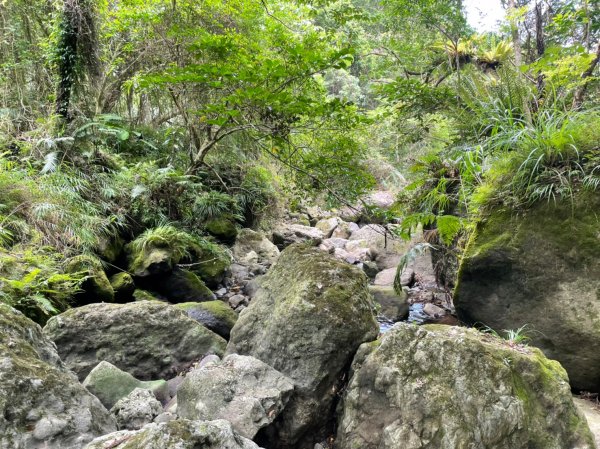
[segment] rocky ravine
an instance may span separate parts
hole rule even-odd
[[[232,249],[231,279],[212,284],[222,299],[215,303],[210,294],[202,297],[205,301],[173,305],[151,298],[125,304],[89,304],[52,318],[44,330],[7,306],[0,307],[0,381],[0,449],[53,448],[124,449],[161,448],[278,449],[371,448],[442,449],[476,447],[507,449],[591,449],[596,447],[585,419],[573,403],[564,369],[535,349],[510,343],[476,331],[440,325],[422,327],[398,323],[381,337],[375,315],[386,308],[396,321],[406,317],[406,299],[389,291],[400,247],[389,249],[375,225],[356,227],[337,218],[324,218],[309,226],[288,224],[276,231],[288,236],[280,249],[260,233],[242,229]],[[139,272],[166,270],[168,280],[176,267],[169,263],[169,255],[160,250],[142,264]],[[406,285],[426,285],[427,259],[406,275]],[[232,316],[224,300],[240,314]],[[355,258],[348,259],[348,249],[356,249]],[[335,251],[343,244],[344,253]]]

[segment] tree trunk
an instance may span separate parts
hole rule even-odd
[[[576,89],[574,96],[572,107],[574,109],[580,108],[583,103],[586,90],[587,90],[587,78],[591,77],[594,71],[600,60],[600,43],[598,43],[595,57],[586,70],[581,76],[582,80],[582,84]]]
[[[76,75],[77,52],[79,31],[77,17],[71,1],[65,0],[63,3],[63,14],[59,30],[60,35],[57,49],[58,63],[58,74],[59,78],[57,91],[56,104],[56,113],[66,121],[70,121],[70,115],[69,111],[72,93]]]
[[[515,64],[518,69],[522,64],[522,51],[519,34],[518,23],[515,17],[514,24],[511,20],[511,31],[515,56]],[[509,13],[516,13],[517,8],[516,7],[515,0],[508,0],[508,7]]]

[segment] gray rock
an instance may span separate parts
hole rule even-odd
[[[157,416],[163,412],[163,408],[160,402],[154,396],[151,392],[145,389],[136,388],[125,397],[120,399],[111,409],[110,411],[116,418],[118,429],[136,430],[140,429],[145,425],[154,421]]]
[[[358,224],[351,222],[347,222],[341,221],[333,231],[330,238],[337,238],[348,239],[355,230],[356,232],[359,228]]]
[[[600,391],[600,256],[600,236],[599,232],[600,196],[580,194],[562,202],[543,202],[523,213],[514,213],[510,210],[494,212],[481,221],[469,242],[462,259],[454,300],[458,318],[465,323],[482,323],[500,332],[504,329],[516,329],[525,325],[532,344],[543,350],[546,355],[559,361],[567,370],[572,387],[577,390]]]
[[[391,191],[376,191],[367,195],[364,200],[367,205],[376,207],[381,209],[388,210],[393,206],[396,201],[396,194]]]
[[[379,270],[376,263],[372,261],[364,261],[362,267],[363,270],[369,279],[374,279],[379,272]]]
[[[97,438],[85,447],[85,449],[199,449],[261,449],[255,443],[239,435],[232,429],[231,424],[224,420],[206,421],[201,422],[178,419],[163,423],[154,423],[148,424],[141,429],[133,431],[127,430],[117,432]]]
[[[44,333],[56,343],[60,355],[68,367],[74,371],[81,380],[102,360],[108,361],[121,369],[142,380],[167,379],[185,369],[208,353],[221,354],[226,344],[225,340],[207,329],[189,317],[182,311],[171,305],[155,301],[139,301],[128,304],[94,304],[70,310],[50,319],[44,329]]]
[[[394,286],[394,281],[396,274],[397,268],[389,268],[379,272],[376,276],[374,281],[374,285],[381,286]]]
[[[150,390],[157,398],[165,402],[169,399],[169,394],[167,382],[163,380],[153,381],[140,381],[128,373],[105,361],[102,361],[90,372],[83,382],[83,386],[91,393],[98,398],[108,410],[120,399],[126,396],[137,388]]]
[[[426,303],[423,309],[423,312],[429,316],[434,318],[438,318],[445,315],[446,311],[442,308],[436,305],[431,303]]]
[[[330,238],[323,240],[319,246],[319,250],[320,249],[329,253],[333,253],[334,249],[344,249],[348,241],[342,238]]]
[[[409,313],[408,295],[403,292],[399,296],[394,290],[393,286],[384,286],[370,285],[369,290],[373,296],[376,303],[380,305],[379,315],[393,322],[401,321],[408,317]]]
[[[156,423],[166,423],[177,419],[177,418],[176,414],[169,412],[163,412],[159,414],[159,415],[155,417],[153,422]]]
[[[237,294],[239,295],[235,295],[230,298],[229,299],[229,305],[234,309],[243,304],[247,305],[248,301],[247,297],[243,295]]]
[[[188,373],[178,392],[178,405],[177,412],[180,417],[193,420],[225,419],[231,423],[234,429],[244,437],[252,439],[260,429],[272,423],[288,402],[294,388],[292,381],[274,369],[259,360],[252,357],[233,354],[224,358],[222,362],[207,364]]]
[[[338,225],[342,221],[336,217],[321,219],[315,224],[315,228],[319,229],[323,234],[323,238],[327,239],[331,237],[334,230]]]
[[[439,325],[418,326],[398,323],[377,342],[361,346],[352,364],[353,373],[344,398],[336,441],[339,448],[384,449],[453,449],[467,447],[503,449],[591,449],[595,447],[588,425],[573,403],[566,373],[559,363],[546,359],[538,349],[521,346],[511,346],[507,341],[470,329]]]
[[[114,420],[100,401],[86,390],[60,360],[53,343],[44,336],[40,327],[20,313],[8,306],[0,303],[0,449],[78,449],[93,438],[115,430],[116,426]]]
[[[286,247],[295,243],[310,242],[317,247],[322,242],[324,235],[322,231],[318,229],[301,225],[293,224],[285,224],[285,223],[277,226],[273,233],[273,242],[280,247]]]
[[[374,305],[367,287],[367,278],[361,270],[337,260],[320,250],[302,245],[293,245],[282,252],[279,260],[262,279],[261,287],[247,309],[243,311],[232,331],[228,352],[252,356],[266,363],[293,380],[296,389],[287,407],[273,425],[263,429],[264,436],[279,447],[312,448],[316,442],[322,441],[331,408],[343,378],[345,369],[359,344],[376,338],[379,329],[373,314]]]
[[[586,418],[587,422],[594,437],[595,442],[597,447],[600,447],[600,411],[597,406],[597,402],[592,402],[592,401],[579,398],[573,398],[575,404],[579,410]]]
[[[276,261],[279,256],[279,249],[272,242],[268,240],[264,234],[248,229],[242,229],[239,233],[236,242],[232,248],[232,253],[235,260],[238,261],[246,257],[248,253],[253,252],[257,255],[259,263],[270,265]]]

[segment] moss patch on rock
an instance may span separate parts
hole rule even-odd
[[[65,273],[81,273],[88,277],[81,285],[82,292],[75,295],[75,300],[78,305],[83,305],[96,302],[114,302],[114,291],[99,259],[88,255],[79,255],[67,260],[65,267]]]
[[[600,238],[598,232],[600,228],[600,196],[578,194],[572,202],[544,203],[518,215],[506,210],[493,212],[481,220],[469,241],[460,266],[454,301],[459,318],[468,323],[486,325],[498,331],[526,326],[530,331],[531,343],[543,349],[547,356],[559,360],[566,369],[574,388],[592,391],[600,390],[600,354],[596,349],[600,343]]]

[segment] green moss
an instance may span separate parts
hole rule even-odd
[[[132,277],[129,273],[123,272],[119,272],[111,277],[110,280],[111,285],[115,293],[115,298],[118,302],[122,302],[130,300],[135,290],[135,283]]]
[[[178,304],[175,306],[187,312],[200,309],[206,311],[219,320],[223,322],[231,328],[235,325],[238,317],[228,304],[219,300],[213,300],[215,301],[197,302],[190,302]]]
[[[208,285],[214,287],[223,280],[228,269],[231,264],[231,259],[225,249],[211,242],[203,241],[195,249],[195,255],[194,262],[192,266],[193,271]]]
[[[133,294],[133,297],[135,301],[146,301],[144,300],[153,301],[160,301],[160,299],[150,292],[140,289],[136,289]]]
[[[235,241],[238,231],[236,226],[232,219],[224,217],[214,218],[205,223],[204,227],[207,232],[215,237],[221,241],[228,243],[232,243]]]
[[[102,264],[99,259],[88,255],[81,255],[68,259],[64,268],[66,273],[83,273],[88,277],[81,286],[83,293],[76,295],[76,302],[80,305],[96,302],[114,302],[114,290],[104,271]]]

